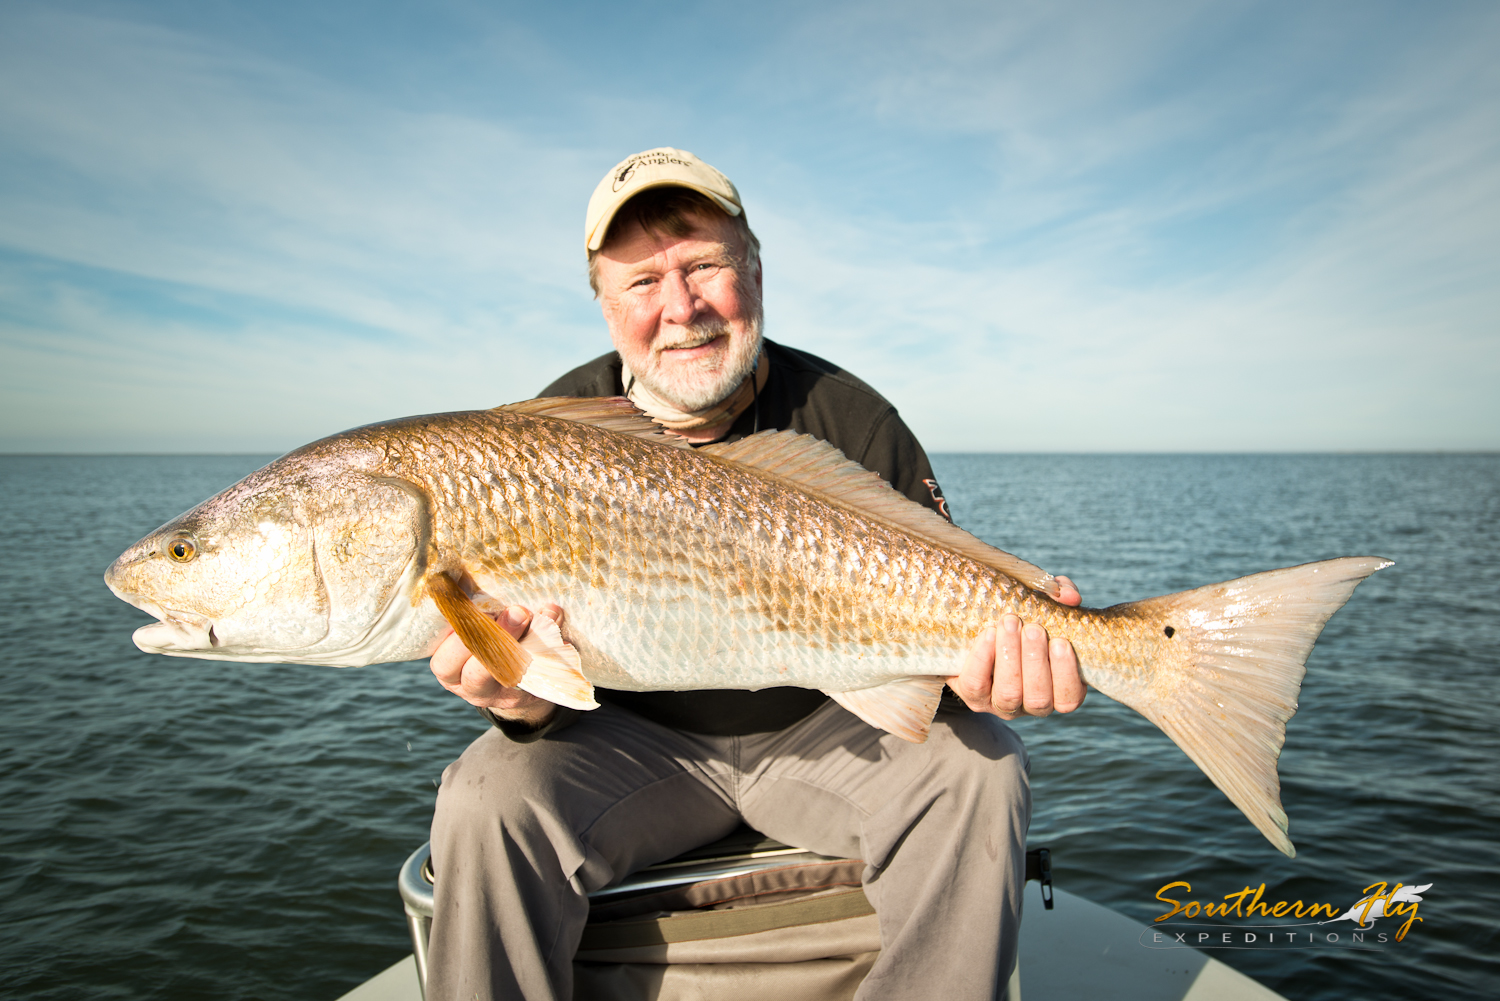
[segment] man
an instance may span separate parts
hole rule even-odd
[[[865,888],[881,923],[882,952],[858,994],[865,999],[998,997],[1013,965],[1029,801],[1024,748],[999,718],[1075,709],[1085,694],[1071,646],[1009,616],[977,639],[950,684],[967,705],[940,708],[927,743],[915,746],[869,726],[813,690],[598,693],[602,709],[580,714],[497,684],[454,636],[433,655],[431,668],[445,687],[477,706],[495,725],[445,771],[433,825],[435,908],[429,963],[429,998],[571,999],[572,958],[587,915],[587,892],[730,832],[742,819],[772,837],[826,854],[865,859]],[[590,274],[616,350],[554,381],[541,395],[624,395],[694,444],[736,439],[760,430],[790,428],[827,439],[911,498],[946,514],[926,455],[887,401],[837,366],[761,338],[762,267],[736,188],[723,175],[683,150],[657,149],[629,158],[604,177],[590,202],[586,230]],[[532,612],[513,606],[499,620],[517,637],[527,628]],[[553,606],[536,612],[561,620],[566,611]]]

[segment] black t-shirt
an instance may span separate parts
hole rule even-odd
[[[757,431],[790,429],[829,441],[856,462],[875,472],[909,498],[950,516],[925,452],[889,402],[853,375],[816,356],[765,340],[764,346],[769,364],[768,380],[753,405],[740,415],[723,441],[736,441]],[[718,690],[667,692],[626,692],[597,689],[596,698],[676,729],[721,736],[782,730],[815,711],[828,698],[819,691],[797,688],[772,688],[758,691]],[[623,396],[620,356],[613,351],[567,373],[544,389],[540,397]]]

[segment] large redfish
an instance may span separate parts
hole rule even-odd
[[[1089,685],[1135,709],[1163,729],[1278,848],[1291,855],[1275,767],[1309,652],[1324,624],[1364,578],[1390,561],[1362,556],[1308,564],[1104,609],[1064,607],[1050,574],[986,544],[904,497],[826,443],[783,430],[692,450],[619,400],[553,399],[480,411],[407,418],[348,431],[293,451],[152,533],[125,552],[105,574],[112,591],[161,620],[134,633],[139,648],[175,656],[353,666],[428,656],[451,625],[500,682],[575,708],[594,708],[593,684],[621,691],[795,686],[822,690],[865,721],[913,741],[924,740],[944,683],[977,633],[1007,611],[1073,642]],[[519,645],[480,610],[491,601],[566,609],[566,635],[541,625]]]

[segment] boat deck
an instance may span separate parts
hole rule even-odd
[[[1285,1001],[1284,997],[1196,948],[1149,948],[1151,929],[1115,911],[1060,889],[1054,889],[1055,909],[1028,906],[1020,933],[1019,983],[1013,977],[1010,1001],[1087,1001],[1094,998],[1125,1001]],[[410,955],[342,997],[338,1001],[423,1001],[414,958]]]

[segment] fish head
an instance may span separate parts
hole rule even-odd
[[[355,665],[405,657],[381,656],[402,645],[391,635],[409,624],[427,539],[424,496],[409,483],[300,450],[264,468],[157,529],[126,550],[105,573],[106,584],[119,597],[160,620],[136,630],[133,640],[142,651],[206,659]]]

